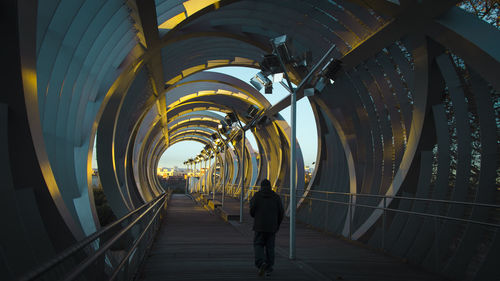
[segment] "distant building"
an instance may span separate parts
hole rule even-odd
[[[167,179],[170,177],[183,177],[185,173],[186,172],[182,169],[178,169],[177,167],[171,168],[166,168],[162,167],[157,169],[157,175],[162,177],[163,178]]]
[[[312,173],[314,169],[314,166],[307,166],[306,164],[305,168],[304,168],[306,173]]]

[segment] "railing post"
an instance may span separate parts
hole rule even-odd
[[[327,192],[326,194],[326,209],[325,220],[325,224],[324,228],[326,233],[327,231],[328,220],[329,212],[328,214],[329,208],[329,204],[328,199],[329,201],[329,196]]]
[[[214,185],[212,196],[212,201],[215,205],[214,201],[215,201],[216,185]],[[219,166],[220,164],[221,168],[219,170],[219,179],[222,180],[222,170],[221,170],[223,164],[222,162],[224,161],[220,161]],[[217,155],[216,156],[217,158]]]
[[[226,187],[226,165],[224,165],[223,175],[222,188],[222,194],[221,203],[222,207],[224,206],[224,202]],[[224,150],[223,161],[224,163],[226,160],[226,150]]]
[[[296,206],[296,175],[297,171],[296,152],[296,90],[293,90],[291,94],[291,137],[290,143],[291,149],[290,156],[290,201],[289,205],[290,215],[289,217],[290,221],[290,240],[289,259],[296,259],[295,251],[296,249],[295,242]],[[289,81],[288,76],[285,71],[285,75],[287,75],[287,81]],[[280,59],[281,62],[281,58],[278,56]]]
[[[241,180],[240,199],[240,218],[239,222],[242,223],[243,221],[243,207],[244,193],[245,173],[245,140],[246,142],[245,135],[245,130],[242,129],[242,143],[241,162]]]
[[[382,226],[382,249],[384,252],[385,248],[385,236],[386,218],[386,198],[384,195],[383,200],[383,209]]]
[[[348,211],[349,219],[349,240],[352,240],[352,218],[353,200],[351,192],[349,195],[349,207]]]
[[[435,261],[436,271],[438,272],[440,271],[439,264],[439,252],[438,245],[439,247],[438,238],[438,222],[436,217],[434,217],[434,225],[435,243]]]
[[[218,161],[217,157],[217,153],[215,154],[214,163],[214,181],[212,185],[212,192],[215,192],[215,190],[217,183],[217,165]],[[208,189],[208,196],[210,191]]]
[[[309,214],[309,219],[311,218],[312,206],[312,199],[310,198],[308,198],[309,202],[309,206],[308,210]]]

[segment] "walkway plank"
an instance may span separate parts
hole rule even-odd
[[[236,221],[225,222],[219,217],[196,203],[185,195],[174,195],[170,202],[162,228],[139,276],[139,280],[263,280],[257,276],[253,261],[252,233],[251,228],[252,221],[246,208],[244,215],[244,223],[240,224]],[[361,246],[341,240],[301,224],[297,224],[297,261],[287,260],[289,238],[288,223],[284,222],[277,236],[276,260],[275,271],[269,280],[351,280],[362,281],[377,280],[398,281],[402,280],[415,281],[441,281],[446,279],[410,266],[399,260]],[[230,212],[236,212],[239,205],[236,200],[227,197],[225,207]]]
[[[253,264],[253,248],[251,239],[242,235],[233,227],[217,216],[210,213],[202,207],[198,206],[189,198],[183,195],[174,195],[170,202],[162,228],[139,277],[140,280],[262,280],[257,275],[257,271]],[[277,256],[276,261],[276,270],[271,279],[276,280],[310,280],[310,276],[283,257]]]

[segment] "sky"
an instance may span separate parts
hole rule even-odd
[[[312,166],[312,163],[316,161],[317,149],[317,130],[313,113],[311,107],[307,98],[303,98],[297,102],[297,137],[303,156],[305,166]],[[196,156],[203,149],[204,145],[194,141],[183,141],[173,145],[167,149],[161,158],[158,167],[172,168],[176,166],[179,167],[184,167],[183,163],[188,159]],[[247,82],[259,71],[258,69],[243,67],[222,67],[209,70],[209,71],[227,74],[235,77]],[[271,104],[273,105],[290,94],[278,83],[273,83],[273,94],[264,94]],[[284,119],[290,124],[290,105],[280,112]],[[253,134],[247,134],[249,141],[252,145],[254,150],[258,150],[256,142]],[[94,146],[93,157],[93,168],[97,168],[96,157],[96,150]],[[265,92],[262,88],[261,93]]]
[[[304,165],[309,166],[316,161],[317,147],[317,131],[314,116],[311,107],[307,98],[303,98],[297,102],[297,138],[303,154],[304,160]],[[164,167],[171,168],[175,166],[180,167],[184,167],[183,162],[190,158],[195,157],[203,148],[203,144],[193,141],[184,141],[175,144],[168,148],[162,156],[159,163],[158,167]],[[242,67],[222,67],[209,70],[209,71],[227,74],[235,77],[247,82],[259,71],[258,69]],[[264,94],[271,104],[275,104],[289,94],[279,83],[273,83],[273,94]],[[284,119],[290,124],[290,106],[280,112]],[[252,136],[248,139],[256,151],[257,145],[252,133]],[[262,88],[261,93],[265,92]]]

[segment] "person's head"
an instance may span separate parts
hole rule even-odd
[[[261,182],[261,189],[271,189],[271,184],[269,180],[265,179],[264,178]]]

